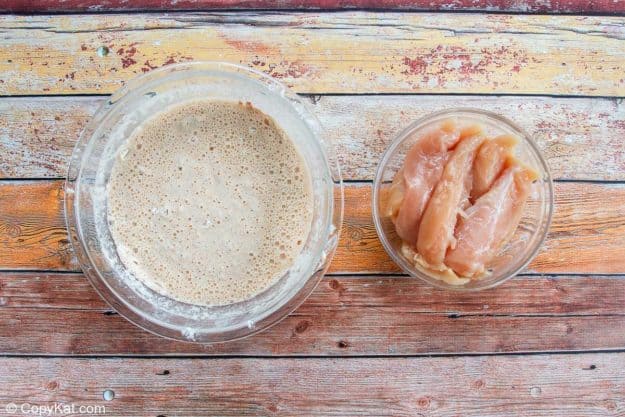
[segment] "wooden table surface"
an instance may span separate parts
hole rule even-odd
[[[139,416],[261,415],[492,416],[511,415],[534,416],[625,415],[625,85],[625,0],[313,0],[142,0],[134,3],[121,0],[7,0],[1,5],[0,29],[0,415],[33,415],[31,406],[75,405],[74,415]],[[68,159],[81,130],[105,98],[133,76],[170,63],[194,60],[222,60],[246,65],[276,77],[307,98],[338,149],[346,183],[345,218],[339,248],[328,274],[304,305],[272,329],[239,342],[203,346],[161,339],[137,328],[115,313],[100,299],[83,276],[68,240],[63,217],[63,181]],[[535,135],[555,178],[556,212],[549,236],[539,255],[521,275],[492,290],[468,294],[439,291],[401,274],[381,247],[372,223],[370,208],[371,181],[381,153],[399,130],[416,118],[438,109],[459,106],[478,107],[507,115]]]

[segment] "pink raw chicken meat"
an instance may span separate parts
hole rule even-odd
[[[445,268],[444,262],[447,249],[454,244],[454,228],[456,224],[458,215],[469,204],[468,199],[472,183],[472,168],[476,153],[478,149],[485,139],[481,133],[481,127],[472,127],[472,135],[468,135],[459,142],[444,168],[443,173],[435,189],[422,217],[417,240],[417,250],[425,265],[433,269],[441,269]]]
[[[396,231],[402,240],[412,246],[416,243],[417,239],[420,220],[433,189],[438,182],[450,153],[449,150],[460,140],[462,132],[453,120],[447,120],[438,127],[424,134],[412,147],[406,156],[403,168],[396,174],[390,189],[388,204],[390,209],[389,214],[395,225]]]
[[[499,176],[504,168],[505,160],[513,155],[514,149],[518,142],[514,136],[508,135],[503,135],[490,140],[486,141],[481,145],[475,158],[473,169],[473,186],[471,190],[471,200],[474,201],[489,190],[498,176]]]
[[[484,272],[486,266],[497,254],[500,249],[513,235],[520,221],[527,198],[530,192],[531,184],[537,178],[537,174],[532,170],[521,166],[511,158],[506,164],[505,170],[493,185],[491,189],[477,200],[474,205],[466,210],[466,217],[459,221],[455,234],[457,242],[456,246],[448,252],[445,260],[446,264],[459,275],[465,277],[473,277]]]
[[[389,195],[387,203],[388,207],[388,215],[395,224],[405,193],[405,187],[404,168],[402,167],[395,175],[393,180],[389,191]]]

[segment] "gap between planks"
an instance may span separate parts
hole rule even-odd
[[[559,350],[501,352],[472,352],[438,353],[392,354],[372,354],[347,356],[343,355],[290,355],[224,354],[212,356],[194,353],[186,354],[177,353],[167,354],[77,354],[12,354],[0,353],[0,360],[21,359],[25,360],[34,359],[51,359],[74,360],[79,361],[92,359],[99,360],[161,360],[170,361],[179,360],[183,361],[200,360],[210,361],[223,360],[249,360],[253,359],[266,360],[277,360],[286,359],[296,361],[305,361],[313,359],[328,360],[389,359],[422,359],[426,358],[447,359],[479,357],[498,357],[503,359],[513,357],[551,356],[556,355],[576,356],[594,354],[604,354],[609,355],[625,353],[625,348],[609,349]],[[584,370],[593,370],[590,367]]]

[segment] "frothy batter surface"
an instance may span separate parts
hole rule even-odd
[[[193,101],[167,109],[145,122],[118,152],[108,187],[108,210],[109,226],[121,260],[129,271],[152,288],[180,301],[204,305],[223,305],[247,299],[269,287],[290,267],[306,242],[311,226],[313,201],[310,176],[304,161],[287,135],[264,114],[251,106],[235,102]]]

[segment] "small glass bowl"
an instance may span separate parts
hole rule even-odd
[[[313,290],[327,269],[337,245],[343,210],[343,189],[339,166],[331,144],[324,140],[319,122],[299,97],[277,81],[262,73],[237,65],[215,62],[193,62],[166,66],[129,81],[100,108],[82,133],[72,155],[65,187],[65,217],[72,245],[85,274],[100,295],[122,316],[144,329],[161,336],[179,340],[204,343],[229,341],[251,335],[276,323],[298,307]],[[250,299],[228,305],[206,306],[188,304],[160,294],[133,276],[120,259],[107,222],[107,186],[118,150],[142,123],[165,108],[198,99],[211,99],[236,102],[247,102],[272,118],[293,141],[309,168],[313,194],[313,218],[308,238],[292,267],[270,287]]]
[[[398,134],[383,155],[375,176],[373,192],[373,218],[378,235],[385,249],[392,259],[407,273],[439,288],[460,291],[475,291],[494,287],[514,276],[526,267],[538,252],[547,235],[553,212],[554,202],[552,179],[546,162],[536,144],[525,131],[506,118],[491,112],[467,108],[441,110],[414,122]],[[406,154],[424,130],[448,118],[453,118],[463,122],[474,122],[483,125],[489,137],[504,134],[510,134],[519,138],[519,143],[516,147],[515,156],[523,163],[537,171],[539,178],[532,186],[531,192],[520,223],[513,237],[488,266],[492,273],[480,279],[474,279],[463,285],[453,285],[441,280],[421,269],[417,269],[411,261],[402,254],[402,243],[390,218],[384,214],[386,209],[388,190],[396,173],[403,165]]]

